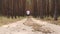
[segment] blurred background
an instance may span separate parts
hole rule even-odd
[[[18,20],[21,20],[19,18],[22,18],[22,17],[24,18],[24,17],[26,17],[26,12],[28,10],[31,11],[31,14],[30,15],[33,16],[34,18],[37,18],[37,19],[41,18],[42,19],[44,20],[54,21],[55,20],[55,21],[58,20],[58,22],[60,22],[59,18],[60,19],[60,0],[0,0],[0,21],[2,23],[2,22],[5,22],[6,19],[12,19],[12,20],[18,19]],[[5,18],[7,18],[5,19]],[[5,20],[4,20],[5,19]]]

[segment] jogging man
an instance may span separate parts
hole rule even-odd
[[[27,16],[30,16],[30,11],[28,9],[26,12]]]

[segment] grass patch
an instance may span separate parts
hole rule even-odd
[[[59,16],[57,21],[53,20],[55,19],[51,17],[46,17],[43,19],[37,18],[37,20],[41,20],[46,21],[53,24],[60,25],[60,18]]]
[[[10,16],[10,18],[8,18],[4,16],[0,16],[0,26],[3,25],[15,22],[20,20],[24,18],[25,17],[18,17],[15,19],[14,17],[13,20]]]
[[[49,21],[52,23],[58,25],[60,25],[60,18],[59,16],[57,21],[53,20]]]

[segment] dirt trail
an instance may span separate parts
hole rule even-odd
[[[60,26],[58,25],[51,24],[44,21],[33,19],[35,18],[26,18],[20,21],[18,21],[14,23],[6,25],[1,26],[0,29],[0,34],[60,34]]]

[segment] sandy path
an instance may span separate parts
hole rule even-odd
[[[35,18],[29,18],[28,21],[26,17],[25,19],[24,19],[20,21],[18,21],[14,23],[6,25],[1,26],[0,29],[0,34],[60,34],[60,26],[48,23],[44,21],[33,19]]]

